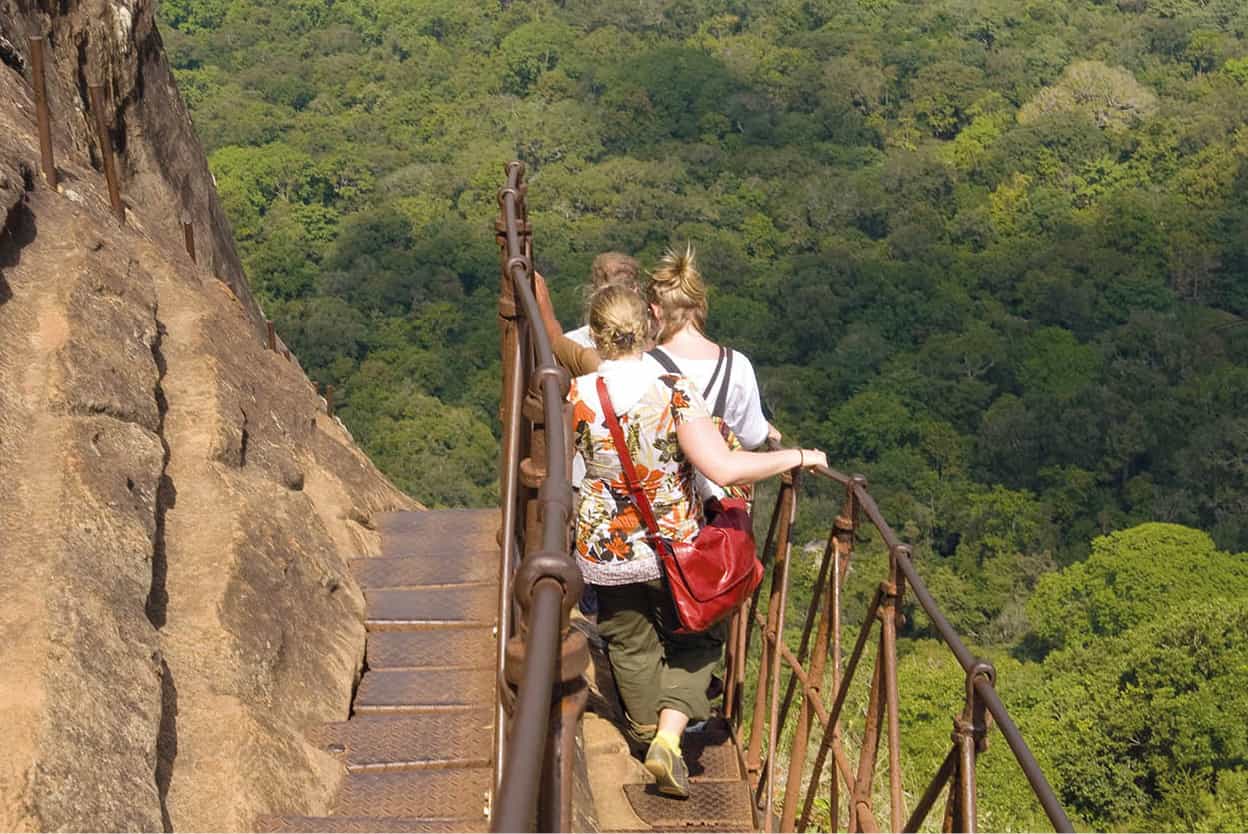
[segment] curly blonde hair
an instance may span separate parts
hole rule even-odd
[[[649,312],[645,300],[634,290],[621,284],[609,284],[594,293],[591,297],[589,305],[589,328],[597,351],[603,359],[612,359],[647,349],[650,331]]]
[[[647,300],[659,307],[661,322],[658,342],[663,343],[691,322],[701,332],[705,332],[708,309],[706,286],[697,268],[695,251],[690,243],[682,254],[668,248],[651,275],[646,292]]]

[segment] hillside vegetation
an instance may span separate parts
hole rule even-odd
[[[163,0],[166,41],[231,217],[255,292],[314,378],[335,386],[341,416],[386,473],[429,504],[488,504],[494,497],[499,372],[496,322],[497,252],[491,233],[502,162],[517,157],[529,164],[537,260],[569,325],[577,320],[590,259],[607,248],[635,253],[650,265],[666,246],[692,240],[713,288],[710,330],[754,359],[773,420],[789,437],[827,448],[838,467],[867,472],[886,514],[915,548],[922,572],[960,631],[999,657],[1004,689],[1073,814],[1090,826],[1185,829],[1248,826],[1248,755],[1241,722],[1248,670],[1234,640],[1248,617],[1242,567],[1248,532],[1248,9],[1241,0],[663,0],[470,3],[445,0]],[[901,669],[914,686],[934,686],[941,677],[920,641]],[[1035,821],[1005,786],[991,827],[1023,827]],[[907,720],[945,736],[948,710]],[[820,513],[807,512],[802,532],[814,537]],[[816,510],[835,507],[827,492],[811,496]]]

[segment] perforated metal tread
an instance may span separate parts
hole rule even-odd
[[[682,738],[681,745],[685,760],[689,767],[690,779],[696,781],[719,781],[740,780],[742,776],[739,760],[727,725],[721,717],[710,720],[701,732],[686,732]]]
[[[473,626],[492,626],[496,617],[498,591],[494,582],[418,589],[366,591],[366,624],[369,630],[383,630]]]
[[[328,818],[297,815],[261,817],[254,825],[260,831],[403,832],[486,831],[485,803],[492,776],[495,640],[491,630],[497,615],[498,510],[385,513],[378,517],[382,557],[357,560],[352,569],[365,589],[368,670],[357,692],[352,720],[321,726],[312,737],[344,763],[347,772]]]
[[[497,648],[491,627],[480,626],[449,629],[428,629],[412,631],[381,631],[369,634],[366,643],[367,660],[370,670],[425,667],[470,666],[483,669],[494,669]]]
[[[344,722],[324,725],[317,737],[325,749],[340,756],[350,771],[408,770],[431,767],[483,767],[489,764],[492,748],[493,708],[476,708],[468,711],[422,713],[392,718],[359,718]]]
[[[445,552],[424,552],[420,555],[397,558],[369,558],[352,560],[349,567],[363,589],[401,588],[434,585],[444,585],[469,582],[497,581],[499,554],[497,549],[475,551],[457,550],[456,543],[445,543]]]
[[[383,513],[376,517],[378,529],[382,536],[384,554],[390,558],[411,555],[404,551],[413,546],[417,553],[445,543],[456,543],[471,549],[497,549],[497,533],[501,517],[498,509],[450,510],[415,512]]]
[[[429,769],[403,772],[351,773],[346,776],[334,806],[334,813],[348,817],[362,815],[408,818],[454,818],[479,808],[483,814],[492,777],[491,768],[467,768],[463,769]]]
[[[385,817],[356,817],[264,816],[257,819],[256,831],[277,834],[304,832],[483,832],[488,831],[488,820],[484,818],[444,819],[420,819]]]
[[[357,692],[354,709],[358,716],[427,711],[431,709],[459,708],[468,709],[492,701],[497,678],[494,669],[480,669],[408,670],[373,670],[365,675]]]
[[[737,830],[753,830],[749,790],[743,781],[729,782],[698,782],[690,784],[690,798],[682,800],[659,795],[653,784],[624,784],[625,794],[638,817],[653,828],[666,831],[695,829],[720,831]]]

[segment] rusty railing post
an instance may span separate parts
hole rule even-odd
[[[811,615],[818,610],[818,621],[814,650],[808,675],[814,697],[821,699],[822,685],[826,659],[829,652],[831,608],[831,587],[827,585],[829,571],[834,573],[833,558],[837,548],[835,528],[829,533],[803,633],[798,656],[799,665],[806,661],[808,654],[808,640],[812,623]],[[811,728],[813,710],[810,693],[802,692],[798,723],[793,739],[780,824],[780,831],[793,831]],[[796,690],[797,676],[792,674],[781,711],[780,726],[785,726],[789,695]]]
[[[900,753],[899,700],[896,649],[897,629],[900,616],[900,599],[902,591],[902,581],[897,565],[898,558],[909,555],[909,548],[903,545],[896,548],[890,548],[888,591],[881,611],[883,666],[889,754],[890,806],[890,823],[893,831],[899,830],[905,820]]]
[[[38,134],[40,145],[42,169],[48,186],[53,190],[58,190],[58,177],[55,165],[53,144],[51,130],[51,119],[47,96],[44,44],[44,37],[39,35],[29,37],[29,46],[31,57],[32,81],[35,99]]]
[[[882,635],[877,650],[869,692],[865,723],[849,817],[852,831],[862,832],[868,830],[862,823],[866,814],[872,814],[871,793],[884,710],[883,640]],[[884,602],[877,611],[877,617],[883,611]]]
[[[977,677],[985,677],[990,682],[995,682],[995,670],[991,664],[978,660],[966,674],[966,699],[962,715],[954,719],[954,729],[952,737],[957,755],[956,779],[951,789],[951,796],[957,796],[952,804],[955,810],[953,822],[959,831],[975,834],[977,826],[976,766],[978,753],[986,749],[987,722],[984,702],[977,696],[975,686]]]
[[[774,803],[775,777],[779,732],[778,721],[780,704],[781,644],[783,640],[787,598],[792,530],[796,515],[797,489],[800,479],[800,468],[782,475],[784,501],[776,532],[775,562],[769,596],[769,615],[763,636],[764,644],[770,646],[770,669],[760,665],[760,675],[769,674],[768,696],[767,751],[764,774],[760,774],[761,783],[756,791],[755,804],[763,813],[763,831],[770,832],[775,830]]]
[[[331,383],[326,386],[326,392],[325,396],[326,400],[326,415],[332,418],[334,415],[334,387]]]
[[[98,141],[100,146],[101,157],[107,184],[111,206],[120,223],[125,224],[125,207],[121,195],[110,131],[104,107],[105,91],[103,83],[91,83],[89,89],[90,106],[94,114]]]
[[[775,556],[777,562],[773,566],[767,618],[762,627],[758,680],[756,685],[746,763],[751,789],[757,790],[760,782],[762,761],[761,754],[765,727],[769,674],[772,654],[777,654],[768,638],[767,629],[771,628],[777,614],[778,597],[779,557]],[[780,528],[787,504],[787,493],[791,486],[789,480],[782,477],[778,491],[768,533],[761,553],[765,561],[767,552],[773,543],[773,537]],[[759,593],[755,592],[752,604],[751,617],[756,618]],[[749,630],[753,623],[747,623],[746,632],[748,638]],[[748,653],[748,639],[745,646]]]
[[[267,344],[270,351],[276,352],[277,350],[276,332],[274,323],[270,320],[266,319],[267,339]]]
[[[195,244],[194,230],[191,213],[186,209],[182,210],[180,220],[183,232],[184,242],[185,249],[193,263],[197,263],[197,258]]]

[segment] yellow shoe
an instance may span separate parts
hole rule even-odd
[[[678,751],[673,751],[663,740],[656,738],[650,745],[645,758],[645,767],[656,779],[657,788],[660,794],[683,799],[689,797],[689,781],[687,765]]]

